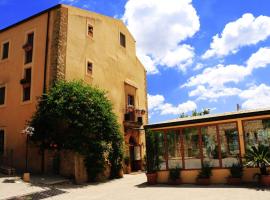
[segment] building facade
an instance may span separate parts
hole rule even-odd
[[[96,86],[108,92],[108,97],[111,101],[123,134],[125,136],[126,154],[130,156],[133,170],[141,169],[145,143],[144,138],[144,133],[141,129],[142,125],[148,121],[147,112],[146,73],[145,69],[136,56],[136,42],[122,21],[85,10],[60,4],[37,14],[4,29],[0,30],[0,131],[0,146],[1,162],[19,169],[24,169],[27,161],[31,170],[40,171],[40,158],[38,151],[30,153],[28,160],[26,160],[26,137],[23,133],[28,121],[36,110],[37,98],[48,91],[54,81],[62,79],[67,80],[82,80],[91,85]]]
[[[241,111],[229,113],[184,118],[180,118],[175,120],[153,124],[146,125],[145,128],[152,130],[158,139],[160,150],[158,156],[161,162],[158,174],[158,182],[168,182],[169,170],[179,166],[182,169],[181,174],[182,181],[185,183],[196,183],[197,176],[204,162],[208,162],[213,169],[211,179],[211,183],[226,183],[230,173],[229,168],[235,163],[243,164],[246,150],[253,145],[257,146],[261,144],[270,148],[270,110],[259,110]],[[259,173],[259,168],[244,167],[243,181],[248,182],[254,181],[253,177],[255,173]]]

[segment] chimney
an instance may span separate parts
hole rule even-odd
[[[240,111],[241,109],[240,104],[235,105],[237,106],[237,111]]]

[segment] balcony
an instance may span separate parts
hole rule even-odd
[[[143,110],[135,109],[134,106],[128,105],[127,108],[126,113],[124,115],[124,127],[127,128],[140,128],[143,124],[143,117],[141,117],[145,114],[145,110]]]

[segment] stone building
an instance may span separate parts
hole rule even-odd
[[[36,110],[37,98],[47,91],[53,81],[61,79],[70,80],[83,80],[90,85],[94,85],[108,92],[108,98],[112,101],[114,110],[121,125],[121,130],[125,137],[126,154],[130,154],[132,170],[141,170],[145,148],[144,133],[141,129],[142,125],[148,122],[147,112],[146,70],[136,56],[136,42],[122,21],[109,17],[70,6],[60,4],[10,26],[0,30],[0,69],[0,151],[2,164],[13,166],[17,169],[23,170],[27,162],[32,171],[40,171],[41,159],[38,152],[30,151],[27,160],[26,155],[26,135],[22,133],[28,121]],[[51,171],[51,159],[48,152],[45,169],[49,172]]]

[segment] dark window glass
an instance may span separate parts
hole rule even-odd
[[[228,123],[226,124],[222,124],[218,126],[220,139],[221,149],[222,167],[231,167],[234,163],[238,163],[239,161],[240,152],[239,147],[238,131],[237,128],[236,123]]]
[[[124,34],[122,33],[120,33],[120,42],[121,46],[126,47],[126,38]]]
[[[183,129],[183,136],[184,148],[184,152],[185,168],[188,169],[197,169],[201,168],[202,163],[201,162],[200,142],[200,140],[198,128],[187,128]]]
[[[26,77],[24,77],[27,83],[31,83],[31,68],[27,68],[26,70],[25,68],[25,73],[24,76]]]
[[[219,158],[219,150],[217,134],[217,130],[216,126],[206,126],[208,127],[204,127],[201,129],[202,137],[202,143],[203,159],[204,163],[205,161],[207,162],[213,167],[220,167]]]
[[[34,33],[31,33],[27,35],[27,42],[25,48],[25,64],[33,62],[32,61],[33,53],[34,37]]]
[[[178,167],[182,168],[182,162],[181,147],[180,132],[175,130],[171,131],[168,131],[166,135],[167,137],[167,148],[168,156],[168,165],[169,169],[172,169]]]
[[[93,26],[89,25],[88,26],[88,35],[92,37],[93,37]]]
[[[7,59],[9,54],[9,42],[5,42],[7,43],[4,43],[2,49],[3,47],[2,54],[2,59]]]
[[[128,95],[128,105],[133,105],[134,107],[134,96],[132,95]]]
[[[4,131],[2,130],[0,130],[0,155],[4,153]]]
[[[29,101],[30,99],[31,87],[29,86],[25,87],[23,89],[23,101]]]
[[[25,64],[30,63],[32,62],[33,50],[28,50],[30,51],[26,51],[25,54]]]
[[[94,65],[90,62],[87,62],[87,74],[92,74],[93,66]]]
[[[27,44],[32,45],[33,47],[34,41],[34,33],[31,33],[27,35]]]
[[[1,87],[0,90],[0,105],[6,104],[5,103],[5,87]]]

